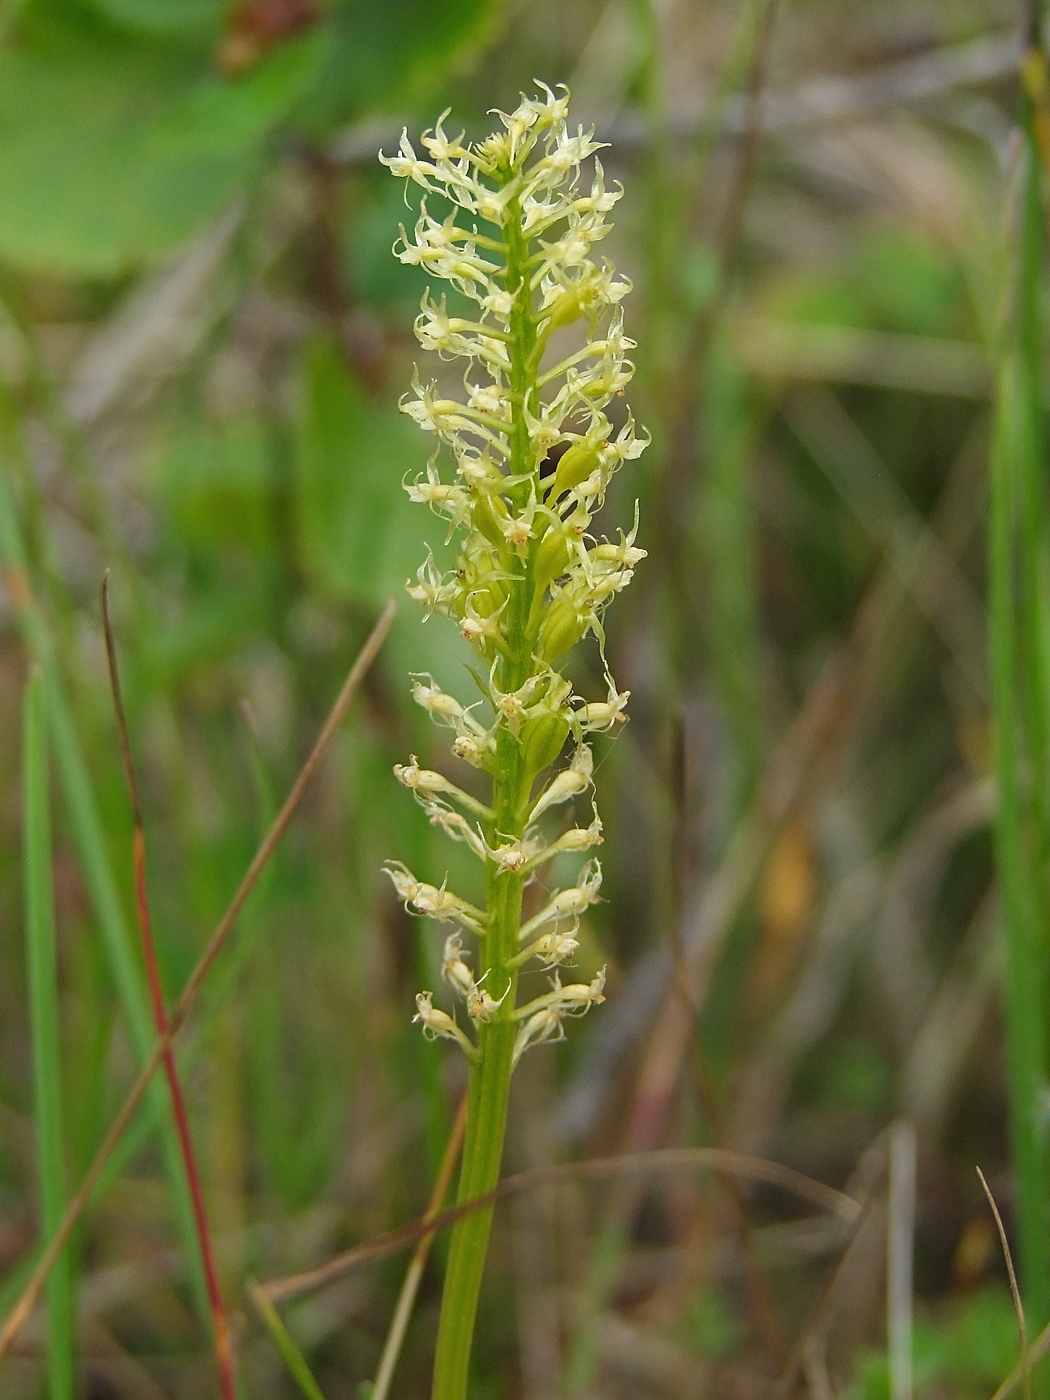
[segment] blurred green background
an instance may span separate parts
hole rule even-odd
[[[573,116],[610,143],[604,165],[626,187],[609,253],[636,284],[626,310],[638,368],[630,402],[654,444],[615,484],[606,529],[640,511],[647,562],[608,624],[611,670],[632,693],[630,725],[599,753],[607,900],[587,917],[580,966],[610,965],[610,1001],[559,1048],[528,1057],[516,1082],[508,1170],[640,1147],[711,1143],[775,1159],[869,1201],[856,1232],[776,1192],[689,1173],[653,1181],[610,1237],[616,1189],[559,1187],[501,1206],[479,1332],[477,1397],[767,1396],[802,1336],[799,1395],[904,1396],[887,1371],[886,1231],[907,1256],[909,1143],[917,1151],[912,1342],[920,1396],[987,1395],[1017,1359],[1017,1335],[995,1228],[973,1169],[980,1164],[1011,1229],[999,910],[994,896],[985,564],[994,349],[1016,209],[1019,10],[973,0],[748,0],[8,0],[0,9],[0,1284],[4,1311],[26,1279],[41,1232],[23,905],[21,704],[33,660],[64,695],[71,725],[51,742],[65,1177],[78,1182],[131,1080],[144,1033],[127,1001],[142,979],[132,929],[131,824],[105,670],[97,590],[107,567],[144,804],[156,938],[168,998],[181,988],[387,596],[400,603],[393,633],[179,1044],[247,1397],[272,1400],[297,1394],[244,1286],[312,1265],[423,1210],[461,1085],[460,1067],[409,1027],[415,990],[435,983],[441,935],[405,917],[378,869],[392,855],[439,883],[449,857],[390,773],[409,754],[449,762],[407,693],[410,671],[458,688],[465,654],[440,618],[424,624],[401,588],[443,528],[403,494],[430,448],[396,407],[417,356],[410,329],[425,279],[390,256],[404,193],[375,158],[452,107],[449,127],[477,136],[537,78],[573,89]],[[137,1120],[73,1244],[83,1400],[212,1396],[212,1361],[153,1116]],[[374,1371],[404,1266],[396,1257],[308,1296],[284,1314],[328,1400],[356,1397]],[[424,1396],[440,1291],[439,1250],[409,1331],[395,1393]],[[0,1369],[1,1400],[45,1394],[46,1327],[37,1313]],[[690,1032],[659,1079],[668,1026],[684,1005]],[[580,684],[605,691],[597,654]],[[656,1075],[658,1117],[639,1128]],[[901,1151],[887,1174],[887,1127]],[[904,1316],[891,1288],[890,1335]]]

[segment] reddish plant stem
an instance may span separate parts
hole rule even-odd
[[[184,1096],[172,1045],[168,1040],[163,1053],[163,1064],[191,1198],[209,1304],[222,1400],[237,1400],[234,1361],[224,1300],[219,1280],[214,1248]],[[115,640],[110,617],[108,595],[109,571],[103,577],[101,594],[103,622],[110,681],[122,757],[134,818],[133,859],[137,917],[145,960],[152,1012],[158,1037],[167,1037],[168,1021],[152,928],[146,877],[144,823],[119,678]]]
[[[212,1240],[184,1097],[172,1047],[168,1044],[164,1053],[164,1068],[171,1096],[173,1112],[188,1179],[209,1301],[221,1390],[224,1400],[236,1400],[234,1363],[225,1305],[221,1290]],[[148,973],[151,1000],[158,1035],[165,1036],[168,1025],[152,933],[145,879],[145,843],[141,827],[135,826],[134,839],[136,901]]]

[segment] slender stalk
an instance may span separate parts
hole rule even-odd
[[[1044,254],[1046,233],[1038,147],[1030,125],[1027,134],[1018,225],[1016,303],[1017,411],[1015,422],[1018,521],[1020,536],[1020,603],[1025,661],[1021,676],[1028,759],[1031,766],[1030,803],[1035,859],[1044,873],[1050,852],[1050,694],[1047,645],[1050,640],[1050,616],[1048,612],[1046,451],[1047,439],[1044,420],[1043,322]],[[1043,960],[1050,949],[1050,894],[1045,876],[1034,885],[1044,942],[1040,948]]]
[[[1027,143],[1010,302],[1000,341],[995,429],[992,452],[989,553],[990,661],[992,681],[994,756],[997,786],[996,853],[1007,946],[1006,1009],[1011,1147],[1017,1186],[1017,1209],[1022,1285],[1030,1323],[1038,1329],[1050,1319],[1050,1244],[1047,1207],[1050,1167],[1045,1119],[1048,914],[1046,875],[1047,831],[1047,695],[1044,664],[1046,614],[1045,581],[1046,557],[1042,447],[1041,359],[1038,328],[1042,284],[1041,255],[1034,231],[1042,225],[1035,150]]]
[[[273,1304],[255,1282],[249,1282],[248,1292],[292,1376],[305,1400],[326,1400],[312,1373],[306,1360]]]
[[[51,831],[45,699],[38,670],[30,678],[25,697],[23,743],[23,798],[26,868],[25,903],[29,991],[42,1222],[45,1235],[50,1238],[59,1228],[65,1209],[66,1191],[60,1053],[57,955],[51,853]],[[72,1265],[68,1248],[58,1257],[48,1283],[49,1381],[51,1400],[73,1400],[76,1387],[74,1295]]]
[[[516,1002],[517,970],[506,965],[517,953],[524,876],[499,869],[490,862],[485,869],[489,931],[484,943],[484,967],[491,995],[502,1004],[493,1018],[478,1027],[478,1057],[470,1071],[468,1113],[457,1202],[461,1204],[492,1190],[499,1180],[505,1138],[516,1029],[512,1017]],[[460,1400],[466,1393],[473,1334],[493,1212],[491,1207],[466,1216],[453,1230],[443,1295],[434,1371],[433,1400]],[[510,381],[512,418],[510,475],[517,477],[530,473],[530,446],[525,414],[530,388],[530,363],[537,336],[526,281],[527,248],[520,227],[520,210],[514,200],[507,214],[507,290],[518,295],[511,320]],[[528,769],[517,739],[505,728],[499,732],[490,806],[494,815],[486,837],[491,848],[524,837],[528,799],[537,773]],[[527,628],[534,590],[534,548],[520,565],[509,599],[511,617],[506,631],[511,650],[499,660],[499,688],[505,694],[516,691],[528,678],[537,637]]]
[[[977,1166],[977,1174],[995,1221],[1006,1266],[1011,1294],[1017,1320],[1021,1355],[1020,1360],[1024,1400],[1031,1400],[1031,1362],[1026,1322],[1007,1234],[1000,1212],[982,1170]]]

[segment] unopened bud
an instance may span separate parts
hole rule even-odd
[[[415,702],[427,711],[431,716],[454,723],[462,717],[465,708],[454,697],[444,692],[434,684],[433,679],[427,675],[428,684],[424,684],[424,678],[420,677],[414,679],[412,686],[412,696]]]
[[[601,866],[597,859],[592,859],[583,867],[577,886],[558,892],[541,911],[520,928],[519,940],[524,942],[548,924],[567,917],[577,918],[599,899],[602,880]]]
[[[585,790],[592,783],[593,759],[590,749],[582,743],[577,749],[569,766],[555,777],[538,799],[529,816],[529,823],[533,822],[544,812],[557,805],[569,800]]]
[[[585,634],[588,624],[586,616],[581,614],[566,599],[559,599],[551,608],[546,617],[541,634],[540,655],[543,661],[552,664],[579,642]]]
[[[553,484],[548,493],[548,500],[555,501],[565,492],[578,486],[598,468],[600,460],[599,447],[585,440],[569,447],[558,462]]]
[[[569,720],[559,713],[540,714],[523,728],[521,738],[523,759],[528,769],[534,772],[541,772],[557,760],[564,746],[569,730]]]
[[[432,992],[422,992],[416,995],[417,1012],[413,1019],[413,1023],[419,1023],[426,1038],[432,1040],[439,1038],[455,1040],[471,1060],[477,1059],[477,1049],[452,1017],[432,1005]]]

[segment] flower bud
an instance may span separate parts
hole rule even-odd
[[[577,918],[591,905],[598,901],[602,880],[601,868],[597,859],[593,859],[584,866],[576,886],[556,893],[543,910],[525,923],[519,931],[519,941],[524,942],[540,931],[546,925],[567,917]]]
[[[548,313],[547,329],[552,331],[570,325],[582,315],[579,291],[570,290],[562,293],[552,305]]]
[[[430,684],[424,684],[424,676],[414,677],[411,689],[413,700],[439,721],[450,720],[454,723],[464,715],[464,707],[454,697],[444,692],[434,684],[433,678],[428,675],[425,678]]]
[[[484,820],[491,819],[492,814],[489,808],[436,771],[421,769],[416,756],[412,755],[410,765],[395,764],[393,770],[396,778],[414,794],[425,805],[437,794],[447,795]]]
[[[570,799],[586,789],[592,783],[593,757],[588,745],[580,744],[577,749],[569,767],[556,775],[534,805],[528,819],[531,825],[543,812]]]
[[[421,769],[416,756],[412,755],[409,765],[395,764],[393,770],[396,778],[405,786],[416,792],[435,793],[446,791],[450,785],[447,779],[435,771]]]
[[[604,990],[606,979],[606,968],[602,967],[589,984],[572,984],[559,988],[561,1003],[569,1015],[580,1014],[588,1009],[591,1005],[600,1004],[605,1001]]]
[[[504,541],[503,526],[508,520],[506,508],[499,496],[477,493],[473,497],[471,509],[471,519],[474,526],[490,543],[499,546]]]
[[[585,851],[603,842],[603,826],[600,818],[595,815],[594,819],[588,828],[573,828],[561,835],[550,849],[566,853],[573,853]]]
[[[541,634],[539,653],[541,659],[551,665],[579,642],[586,632],[588,623],[566,599],[560,599],[552,605],[545,618]]]
[[[600,462],[599,449],[586,439],[570,446],[562,456],[558,463],[553,484],[547,494],[549,500],[556,500],[565,492],[577,486],[591,475],[598,467]]]
[[[383,868],[390,877],[398,895],[411,913],[445,922],[456,922],[478,935],[486,933],[487,915],[481,910],[450,892],[444,886],[438,887],[419,881],[401,862],[387,861]]]
[[[542,935],[508,962],[508,966],[512,968],[521,966],[535,957],[544,967],[552,967],[569,961],[578,949],[579,943],[574,932],[563,932],[555,930]]]
[[[519,1056],[528,1045],[545,1039],[562,1038],[562,1017],[583,1015],[594,1005],[604,1003],[605,967],[588,984],[580,983],[562,986],[557,970],[552,976],[550,992],[519,1008],[513,1014],[513,1018],[521,1022],[515,1045],[515,1055]]]
[[[417,1012],[412,1022],[421,1024],[424,1036],[430,1040],[445,1038],[455,1040],[471,1060],[477,1059],[477,1050],[452,1017],[439,1009],[432,1007],[432,992],[422,992],[416,995]]]
[[[555,762],[561,753],[569,731],[569,721],[558,714],[545,714],[537,717],[524,726],[521,736],[522,755],[527,769],[535,773],[541,772]]]
[[[615,724],[622,724],[626,722],[625,708],[631,691],[625,691],[617,694],[611,694],[608,701],[588,703],[576,710],[573,716],[576,722],[590,730],[598,731],[607,730]]]
[[[535,586],[539,595],[555,580],[567,572],[572,556],[572,549],[575,542],[574,533],[556,516],[555,521],[543,536],[536,551],[534,566]]]

